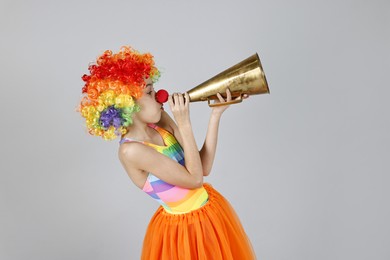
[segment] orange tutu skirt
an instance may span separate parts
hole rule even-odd
[[[228,260],[232,259],[239,260],[247,260],[256,259],[253,249],[237,215],[227,200],[209,184],[203,184],[209,195],[209,199],[205,205],[198,209],[184,214],[171,214],[167,212],[161,207],[157,210],[150,222],[145,235],[141,259],[148,260],[206,259],[219,260]]]

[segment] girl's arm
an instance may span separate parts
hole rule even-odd
[[[188,93],[185,93],[184,96],[181,94],[175,94],[169,97],[168,101],[172,112],[176,121],[179,135],[181,140],[181,145],[184,151],[185,157],[185,166],[188,171],[193,175],[197,182],[195,183],[198,185],[203,185],[203,179],[202,164],[197,146],[193,132],[189,114],[189,105],[190,99]]]
[[[213,107],[209,121],[208,128],[205,140],[201,150],[199,151],[200,159],[201,159],[203,175],[206,176],[210,174],[214,160],[216,151],[218,136],[219,123],[223,112],[230,106],[227,105],[223,106]],[[178,127],[172,118],[165,112],[163,112],[161,122],[160,122],[162,127],[170,129],[180,144],[183,145],[182,135],[179,130]],[[231,100],[231,93],[228,88],[226,91],[226,102]],[[218,93],[217,95],[220,100],[215,103],[221,103],[225,102],[224,98]],[[245,95],[243,98],[247,98],[249,96]]]
[[[204,143],[199,153],[201,158],[202,163],[203,173],[204,176],[208,176],[210,174],[214,160],[215,156],[218,138],[218,134],[219,124],[222,113],[218,113],[213,110],[210,117],[207,131]]]
[[[140,183],[146,174],[151,172],[160,179],[172,185],[176,185],[184,188],[188,188],[192,189],[201,187],[203,183],[203,178],[201,168],[198,172],[188,169],[167,156],[160,153],[153,148],[140,143],[133,142],[121,144],[118,155],[122,164],[130,178],[135,184],[141,188],[144,187]]]
[[[205,140],[201,150],[200,151],[200,155],[202,163],[203,171],[204,176],[208,176],[210,174],[214,160],[216,152],[218,137],[219,124],[221,117],[223,113],[230,105],[225,105],[223,106],[213,107],[209,122]],[[217,95],[219,100],[214,103],[221,103],[228,102],[232,100],[231,93],[228,88],[226,91],[226,97],[227,95],[226,102],[219,92]],[[248,98],[248,95],[244,95],[243,98]]]
[[[203,186],[203,178],[202,165],[199,153],[192,130],[189,114],[189,103],[185,102],[182,95],[175,95],[174,100],[169,96],[169,104],[173,114],[177,123],[175,136],[178,135],[181,141],[181,145],[185,153],[185,167],[168,157],[156,151],[152,148],[139,143],[132,143],[122,144],[119,150],[119,158],[131,179],[136,182],[137,178],[145,173],[151,172],[160,179],[168,183],[186,188],[197,188]],[[186,100],[189,100],[188,94],[186,93]]]

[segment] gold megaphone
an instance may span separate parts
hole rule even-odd
[[[259,58],[257,52],[255,54],[233,66],[220,73],[208,80],[188,91],[190,102],[205,101],[207,100],[210,107],[222,105],[238,103],[242,102],[242,96],[245,94],[250,95],[270,93],[264,72]],[[236,98],[230,102],[211,104],[209,100],[218,100],[217,93],[220,93],[223,97],[228,87],[231,92],[232,98]]]

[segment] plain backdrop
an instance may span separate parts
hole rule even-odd
[[[390,176],[390,86],[388,78],[390,67],[390,2],[386,0],[268,1],[204,1],[155,0],[143,1],[98,1],[0,0],[0,61],[1,112],[0,179],[0,260],[106,260],[139,259],[145,228],[158,205],[132,184],[117,159],[118,140],[107,142],[89,135],[79,114],[75,110],[81,97],[82,77],[91,62],[107,48],[117,52],[122,45],[130,45],[142,52],[151,52],[163,74],[154,88],[184,92],[255,53],[259,54],[272,94],[252,96],[241,104],[232,106],[225,112],[221,121],[218,150],[211,176],[207,178],[234,206],[250,238],[259,259],[275,260],[370,259],[380,260],[390,259],[390,193],[389,188]],[[203,145],[210,109],[206,103],[191,103],[191,116],[198,146]]]

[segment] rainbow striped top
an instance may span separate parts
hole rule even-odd
[[[204,187],[193,189],[184,188],[170,184],[158,178],[151,173],[149,173],[142,190],[145,192],[158,202],[164,208],[166,212],[173,214],[183,214],[199,208],[207,202],[208,198],[208,194]],[[153,128],[162,136],[165,145],[163,146],[158,145],[144,141],[140,141],[128,138],[124,138],[120,140],[120,144],[127,142],[137,142],[142,143],[151,147],[157,151],[169,157],[184,166],[184,151],[173,135],[168,131],[154,124],[148,124],[148,126]]]

